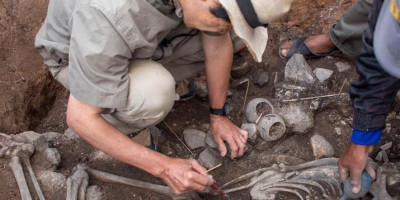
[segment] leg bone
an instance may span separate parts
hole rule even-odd
[[[122,184],[131,186],[148,190],[161,194],[168,196],[173,199],[200,199],[200,197],[195,193],[190,193],[179,195],[174,194],[174,193],[171,188],[165,186],[153,184],[133,179],[122,177],[108,173],[89,168],[88,171],[91,175],[103,181],[113,183]]]
[[[22,200],[32,200],[31,194],[30,194],[29,190],[25,177],[24,178],[24,173],[20,162],[19,157],[15,156],[13,157],[12,157],[10,162],[9,165],[12,170],[15,177],[20,191],[21,197]]]
[[[23,160],[27,168],[29,173],[35,189],[40,200],[45,200],[45,199],[39,184],[33,171],[30,161],[28,157],[24,158],[23,159]]]

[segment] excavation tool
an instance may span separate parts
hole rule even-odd
[[[228,196],[221,188],[219,188],[214,182],[211,186],[211,188],[218,192],[221,196],[228,200],[230,200],[229,194]],[[197,170],[194,168],[192,168],[193,170],[201,174],[204,174],[202,173],[201,173]],[[219,166],[221,165],[216,165]],[[209,171],[211,171],[210,169]]]

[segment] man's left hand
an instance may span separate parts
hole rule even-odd
[[[210,118],[211,125],[210,126],[214,139],[218,145],[222,157],[226,156],[227,150],[224,141],[227,142],[231,150],[231,158],[241,157],[244,153],[244,151],[248,135],[247,131],[241,129],[235,125],[227,118],[223,116],[211,115]]]
[[[342,182],[345,182],[350,174],[350,182],[352,190],[355,194],[359,193],[361,189],[361,176],[364,170],[368,172],[374,180],[376,176],[376,173],[371,163],[368,159],[369,155],[373,149],[373,145],[358,145],[351,142],[347,149],[344,153],[340,158],[338,162],[339,174]]]

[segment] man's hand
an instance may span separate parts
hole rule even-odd
[[[195,190],[199,191],[203,191],[207,189],[210,185],[214,183],[212,176],[206,174],[207,170],[203,167],[195,160],[192,159],[188,160],[171,158],[166,164],[166,169],[158,176],[161,178],[167,183],[176,194],[180,194],[191,191]]]
[[[222,116],[212,115],[211,114],[210,119],[211,124],[210,126],[214,139],[218,145],[222,157],[226,156],[227,150],[224,141],[228,143],[231,150],[231,158],[240,157],[244,154],[244,150],[248,135],[247,131],[243,130],[239,128],[231,122],[228,118]]]
[[[349,146],[345,152],[340,158],[338,162],[339,172],[340,177],[342,182],[346,181],[350,172],[350,181],[353,193],[358,194],[361,188],[361,176],[364,170],[368,172],[374,180],[376,176],[376,173],[371,163],[368,159],[369,155],[373,149],[373,145],[363,146],[365,145],[358,145],[351,142]]]

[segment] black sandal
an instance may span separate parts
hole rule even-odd
[[[279,54],[282,59],[290,59],[295,53],[302,54],[306,59],[315,58],[325,57],[328,56],[335,55],[338,53],[338,49],[336,48],[335,48],[330,51],[326,53],[318,54],[314,53],[306,46],[305,41],[309,36],[305,37],[294,37],[280,46],[279,50]],[[287,57],[284,57],[282,54],[282,48],[290,41],[292,41],[292,45],[290,49],[289,50]]]

